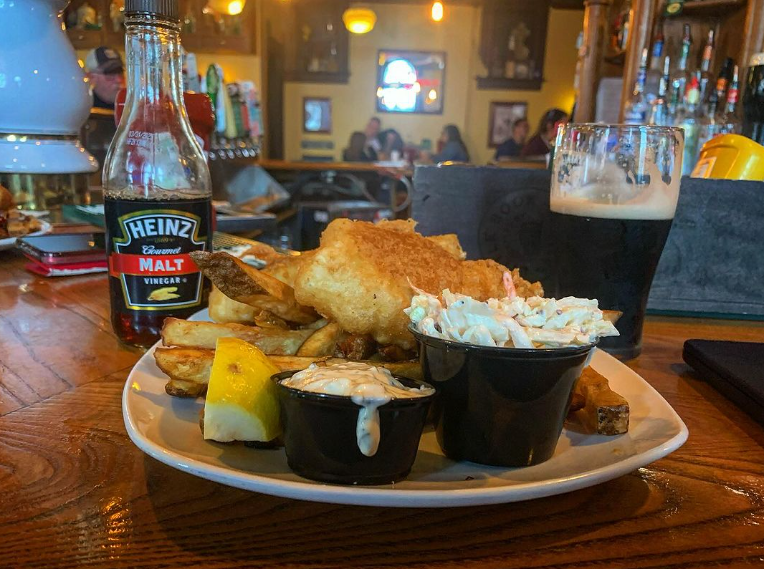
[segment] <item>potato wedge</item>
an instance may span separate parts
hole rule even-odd
[[[629,422],[629,405],[626,399],[611,389],[606,378],[588,366],[583,372],[574,389],[573,400],[583,400],[584,406],[571,415],[576,419],[589,431],[604,435],[616,435],[628,432]]]
[[[155,361],[160,370],[172,378],[178,380],[205,384],[208,380],[214,356],[214,350],[191,348],[178,348],[157,348],[154,352]]]
[[[224,324],[196,321],[189,321],[170,317],[165,320],[161,334],[163,345],[199,348],[214,350],[218,338],[225,337],[235,337],[253,344],[267,354],[286,355],[292,355],[296,353],[304,341],[312,334],[314,330],[288,330],[272,327],[264,328],[232,323]]]
[[[210,371],[214,355],[214,350],[190,348],[182,348],[160,347],[155,350],[154,356],[159,368],[172,379],[183,382],[191,382],[204,385],[208,384]],[[287,356],[272,355],[268,357],[281,371],[295,371],[305,369],[312,363],[325,364],[341,363],[348,360],[337,358]],[[393,374],[417,380],[422,380],[422,374],[421,367],[418,361],[388,363],[368,362],[373,365],[379,365],[390,370]]]
[[[201,384],[207,384],[208,382],[215,351],[206,349],[170,347],[160,347],[155,350],[154,355],[157,365],[162,371],[173,379]],[[272,355],[268,358],[282,371],[293,371],[307,368],[310,364],[328,360],[328,358],[285,356]]]
[[[389,370],[394,375],[418,381],[424,381],[423,372],[419,360],[414,361],[398,362],[381,362],[373,364]]]
[[[619,320],[623,313],[621,311],[607,310],[602,310],[603,315],[603,319],[609,321],[614,324]]]
[[[252,246],[241,254],[242,257],[250,255],[254,256],[263,261],[268,265],[289,256],[291,256],[276,250],[271,246],[265,243],[259,242],[254,242]]]
[[[288,321],[303,324],[315,321],[319,317],[313,309],[299,305],[294,298],[294,291],[292,287],[263,271],[253,268],[234,256],[224,252],[213,253],[201,251],[191,253],[192,258],[202,271],[222,293],[231,299],[263,310],[267,310]]]
[[[196,398],[203,395],[206,391],[207,385],[181,380],[171,379],[165,386],[166,393],[174,397],[187,398]]]
[[[301,325],[310,325],[320,317],[311,309],[307,309],[297,304],[293,301],[286,301],[277,299],[267,294],[261,295],[253,295],[242,299],[245,303],[262,311],[267,311],[288,322]]]
[[[341,331],[338,324],[334,323],[330,323],[325,326],[315,331],[302,345],[296,354],[297,356],[312,357],[316,357],[329,356],[333,355],[337,341]]]
[[[259,308],[255,307],[239,302],[228,297],[224,294],[214,285],[210,291],[209,300],[209,315],[212,320],[219,323],[253,323],[261,311]]]
[[[227,296],[234,299],[243,296],[266,293],[277,298],[284,299],[288,294],[287,285],[251,266],[226,252],[215,252],[195,251],[191,256],[194,261],[209,279]]]

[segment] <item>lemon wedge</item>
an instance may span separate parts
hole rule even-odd
[[[204,438],[221,442],[242,441],[269,442],[281,434],[280,416],[277,387],[270,378],[280,371],[260,349],[244,341],[234,338],[219,338],[217,342],[204,409]]]

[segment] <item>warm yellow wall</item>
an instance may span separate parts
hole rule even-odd
[[[487,146],[489,123],[489,107],[491,102],[501,102],[524,101],[528,103],[528,115],[531,125],[532,133],[536,129],[538,121],[547,109],[555,106],[570,113],[574,102],[573,82],[577,57],[575,45],[577,37],[583,26],[583,11],[561,10],[550,10],[544,68],[544,82],[541,91],[476,90],[473,81],[470,91],[466,120],[467,128],[464,137],[475,163],[484,163],[493,158],[494,150]],[[473,62],[472,76],[485,75],[485,69],[475,51]]]
[[[301,140],[332,140],[336,146],[331,152],[338,160],[352,132],[363,129],[369,117],[376,114],[382,119],[383,128],[396,128],[407,142],[419,143],[423,137],[436,140],[444,124],[453,123],[459,126],[475,163],[484,163],[492,157],[493,151],[487,146],[488,114],[490,101],[528,101],[529,117],[533,124],[548,107],[557,106],[569,110],[573,102],[573,78],[576,60],[575,41],[583,22],[583,12],[552,10],[549,24],[545,66],[546,81],[541,91],[477,91],[474,77],[486,73],[477,55],[480,23],[480,9],[470,6],[447,6],[446,16],[441,23],[434,23],[429,16],[429,5],[375,4],[374,9],[378,16],[377,25],[372,32],[359,36],[350,34],[350,79],[347,85],[300,83],[287,83],[285,87],[284,116],[286,159],[299,160],[305,152],[301,148]],[[390,48],[441,51],[446,51],[446,88],[444,113],[440,115],[408,115],[376,112],[375,105],[377,51]],[[302,132],[302,101],[305,96],[328,97],[333,101],[333,131],[331,135],[306,134]]]
[[[335,145],[334,156],[339,159],[352,131],[363,130],[369,117],[379,114],[384,128],[394,128],[399,131],[405,141],[419,143],[423,137],[436,141],[443,125],[449,123],[463,125],[467,98],[465,74],[470,65],[472,30],[477,24],[478,13],[474,8],[466,6],[449,7],[446,19],[438,24],[430,19],[428,5],[392,5],[374,4],[374,9],[377,14],[377,24],[374,30],[364,35],[350,35],[350,78],[347,85],[339,85],[287,83],[285,90],[284,120],[285,128],[285,151],[287,159],[299,159],[303,154],[299,142],[304,139],[333,140]],[[446,69],[444,113],[439,115],[376,113],[376,62],[379,49],[400,49],[446,51]],[[331,135],[302,134],[302,101],[305,96],[331,97],[333,107],[333,131]]]
[[[261,60],[259,56],[255,55],[222,55],[197,53],[197,62],[200,74],[204,76],[208,67],[212,63],[217,63],[222,66],[226,81],[239,81],[250,80],[255,82],[259,88],[261,84]],[[77,54],[78,58],[84,61],[89,50],[77,50]],[[125,55],[123,46],[109,46],[112,47],[119,47],[119,51],[124,61]]]
[[[197,64],[201,75],[204,76],[208,67],[212,62],[221,65],[224,73],[225,82],[243,81],[247,80],[254,81],[259,89],[261,86],[261,61],[259,56],[251,55],[221,55],[197,53]]]

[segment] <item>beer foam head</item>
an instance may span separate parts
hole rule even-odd
[[[613,204],[593,202],[586,199],[571,196],[559,197],[551,196],[550,205],[552,211],[559,213],[584,217],[611,219],[638,220],[664,220],[673,218],[676,206],[676,198],[673,203],[668,199],[656,199],[644,203],[622,204]]]
[[[592,155],[580,155],[581,160],[577,165],[562,173],[560,163],[556,162],[551,191],[550,206],[552,211],[571,215],[612,219],[654,220],[673,219],[678,199],[680,176],[676,173],[670,177],[667,183],[654,161],[649,160],[644,163],[638,178],[632,173],[600,156]]]

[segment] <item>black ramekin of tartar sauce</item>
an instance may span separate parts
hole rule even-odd
[[[298,372],[291,371],[274,375],[272,379],[278,384],[285,451],[289,467],[300,476],[317,481],[340,484],[369,485],[390,484],[406,478],[412,468],[430,405],[436,391],[428,384],[397,376],[393,377],[408,388],[428,388],[430,394],[404,398],[394,398],[378,407],[379,435],[375,452],[369,457],[359,449],[359,414],[364,408],[352,400],[350,396],[311,392],[283,385],[283,381]]]

